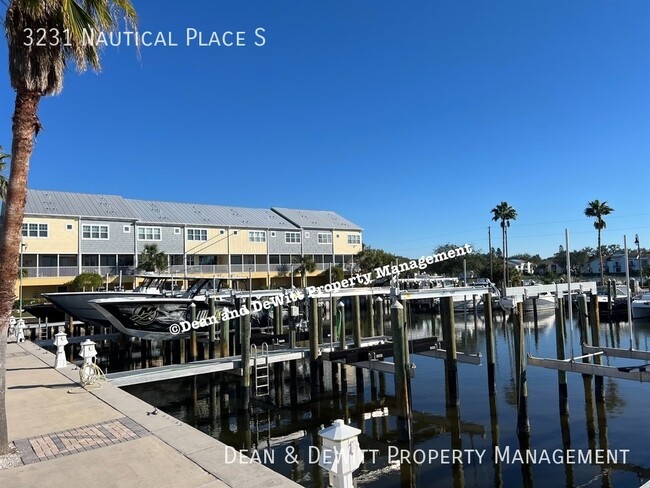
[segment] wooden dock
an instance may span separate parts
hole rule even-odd
[[[236,372],[242,369],[241,355],[198,361],[189,363],[169,365],[165,366],[113,373],[107,375],[107,379],[116,386],[126,386],[145,383],[161,381],[217,372]],[[303,359],[309,357],[309,348],[294,348],[269,351],[267,364]],[[254,366],[254,361],[251,357],[250,366]]]

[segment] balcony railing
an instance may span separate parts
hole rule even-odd
[[[78,273],[78,266],[72,266],[70,267],[24,267],[24,278],[50,277],[75,277]]]

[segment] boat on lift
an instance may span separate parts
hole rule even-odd
[[[119,291],[92,291],[45,293],[41,295],[54,305],[60,311],[82,322],[105,327],[110,326],[109,321],[92,306],[88,303],[93,300],[108,298],[136,298],[159,297],[179,295],[181,292],[177,285],[185,279],[191,282],[198,278],[180,277],[176,275],[152,274],[142,274],[134,276],[144,281],[134,290]]]
[[[127,335],[149,340],[168,340],[186,338],[193,329],[198,333],[208,333],[210,324],[219,324],[223,310],[234,309],[234,302],[225,298],[222,292],[219,297],[215,297],[215,315],[210,315],[210,297],[212,292],[219,293],[221,284],[226,283],[226,279],[199,278],[181,297],[156,296],[152,297],[105,297],[92,300],[88,303],[108,322],[121,332]],[[217,289],[214,289],[214,281],[218,281]]]

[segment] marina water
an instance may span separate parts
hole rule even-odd
[[[323,385],[318,392],[312,392],[308,361],[272,366],[270,396],[255,398],[249,415],[240,412],[239,376],[221,373],[128,387],[127,391],[184,422],[214,436],[233,448],[225,462],[247,463],[237,452],[248,454],[301,485],[314,488],[327,487],[326,472],[318,466],[319,430],[339,417],[362,430],[359,441],[367,456],[355,476],[359,487],[529,487],[639,487],[650,478],[650,445],[649,384],[605,377],[605,404],[594,402],[593,385],[588,389],[581,374],[568,373],[569,417],[559,416],[557,371],[531,366],[527,368],[531,452],[536,456],[528,465],[517,456],[521,446],[517,433],[517,396],[515,392],[515,356],[512,325],[495,312],[496,376],[498,393],[492,402],[488,394],[484,317],[466,313],[455,315],[457,350],[469,353],[482,353],[484,361],[480,366],[459,363],[460,408],[448,410],[445,400],[444,360],[411,355],[416,370],[411,382],[413,414],[413,442],[400,444],[394,415],[394,376],[346,366],[333,377],[331,363],[324,363]],[[553,313],[540,313],[536,327],[532,315],[525,315],[526,352],[538,357],[556,358],[555,319]],[[600,345],[629,349],[631,329],[627,323],[601,321]],[[442,336],[439,316],[412,313],[409,328],[411,338]],[[635,323],[632,340],[634,349],[648,350],[650,343],[650,324]],[[604,364],[614,366],[639,365],[640,361],[604,357]],[[575,356],[580,355],[580,333],[575,325],[573,348]],[[610,455],[609,463],[595,464],[597,450]],[[571,354],[570,327],[566,323],[567,357]],[[463,464],[452,464],[454,451]],[[140,367],[139,363],[123,364],[126,369]]]

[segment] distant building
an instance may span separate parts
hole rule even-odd
[[[316,275],[334,265],[350,271],[354,268],[354,257],[362,248],[362,228],[332,211],[277,208],[266,209],[129,199],[114,195],[102,195],[35,190],[28,190],[23,229],[22,266],[26,274],[23,280],[24,298],[38,297],[42,292],[65,290],[65,284],[81,272],[95,272],[108,277],[111,286],[116,286],[120,275],[128,288],[144,245],[155,243],[168,257],[168,273],[222,277],[249,276],[249,269],[256,286],[288,286],[291,281],[291,270],[296,268],[302,255],[312,255],[316,264]]]
[[[535,274],[545,275],[548,274],[565,274],[567,268],[555,262],[551,259],[544,259],[535,269]]]
[[[533,274],[533,265],[531,262],[519,259],[508,259],[508,266],[514,268],[518,270],[523,274]]]
[[[610,256],[603,257],[603,268],[605,274],[625,274],[625,253],[618,253]],[[638,277],[640,269],[639,268],[639,258],[636,251],[630,250],[628,254],[629,269],[631,277]],[[589,273],[598,274],[600,273],[599,259],[597,257],[588,263],[586,271]],[[650,254],[641,254],[640,261],[641,270],[650,265]]]

